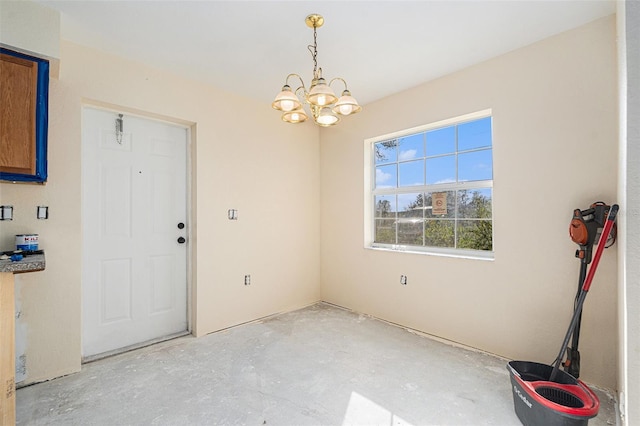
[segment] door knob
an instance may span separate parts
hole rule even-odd
[[[184,244],[186,241],[187,240],[183,237],[179,237],[177,240],[178,243],[180,244]]]
[[[185,224],[181,222],[180,223],[179,222],[177,226],[178,228],[179,229],[183,229],[185,226]]]

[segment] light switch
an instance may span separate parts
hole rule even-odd
[[[236,209],[229,209],[228,212],[228,216],[229,220],[237,220],[238,218],[238,213]]]
[[[2,205],[4,206],[0,206],[0,220],[13,220],[13,206],[11,205]]]
[[[43,220],[48,219],[48,206],[37,206],[37,219]]]

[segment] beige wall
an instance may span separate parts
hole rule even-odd
[[[568,226],[574,208],[588,208],[593,201],[616,202],[617,146],[615,17],[608,17],[368,105],[363,113],[321,134],[321,200],[322,212],[321,271],[322,299],[441,337],[511,358],[551,363],[556,356],[569,323],[578,278],[579,262],[574,257],[576,246],[568,237]],[[494,134],[494,232],[495,261],[376,251],[363,248],[364,139],[489,108],[493,110]],[[615,389],[617,356],[616,247],[606,250],[585,305],[580,346],[583,380]],[[400,274],[408,275],[408,286],[399,285]]]
[[[21,0],[17,1],[9,1],[5,0],[0,2],[0,45],[12,48],[26,54],[33,55],[50,60],[50,75],[57,78],[59,70],[60,44],[60,12],[43,5],[30,1]]]
[[[153,115],[192,125],[194,158],[193,173],[193,219],[191,223],[193,256],[193,332],[198,336],[275,313],[307,305],[319,301],[319,132],[314,126],[287,126],[268,105],[241,98],[165,72],[63,41],[61,45],[60,80],[51,80],[49,112],[49,178],[46,186],[0,183],[0,203],[14,205],[15,221],[0,223],[0,248],[9,249],[14,246],[14,233],[40,233],[40,247],[46,250],[46,271],[16,276],[22,319],[28,327],[27,370],[26,383],[46,379],[79,370],[81,357],[81,168],[81,113],[83,105],[99,103],[118,106],[119,111]],[[35,220],[36,205],[49,205],[50,220]],[[231,208],[239,209],[239,221],[228,221],[226,211]],[[244,274],[252,274],[251,286],[243,285]]]

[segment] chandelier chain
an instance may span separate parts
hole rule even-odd
[[[308,48],[312,55],[312,58],[314,63],[313,74],[314,78],[317,78],[317,32],[316,25],[313,26],[314,36],[314,43],[313,45],[309,45]]]

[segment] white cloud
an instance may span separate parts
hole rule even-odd
[[[404,161],[414,159],[417,153],[417,149],[408,149],[410,150],[402,151],[400,152],[399,157],[398,156],[399,161]]]
[[[447,178],[436,182],[434,183],[436,184],[453,183],[457,181],[455,179]]]
[[[376,168],[376,186],[380,187],[380,184],[384,183],[389,180],[392,176],[390,173],[387,173],[383,172],[380,168]]]

